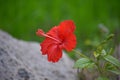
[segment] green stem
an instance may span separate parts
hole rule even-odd
[[[103,76],[103,71],[101,66],[100,65],[99,59],[98,58],[95,64],[96,64],[100,77],[101,76]]]
[[[97,68],[101,77],[102,74],[102,71],[100,66],[99,63],[96,63]]]
[[[74,52],[78,54],[82,57],[89,58],[87,56],[78,51],[73,49]]]

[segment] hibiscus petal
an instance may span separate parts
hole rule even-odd
[[[57,46],[59,45],[54,44],[50,46],[48,50],[48,61],[53,62],[58,62],[58,61],[62,56],[62,50]]]
[[[52,39],[48,38],[47,38],[40,44],[41,48],[42,54],[43,55],[47,54],[48,48],[50,45],[54,43]]]
[[[74,34],[71,34],[67,37],[66,37],[65,41],[63,43],[63,48],[67,50],[67,51],[71,51],[74,47],[75,49],[76,43],[76,38]]]
[[[66,20],[62,22],[61,22],[59,26],[59,30],[61,34],[62,32],[65,36],[66,32],[69,33],[73,33],[76,27],[75,26],[74,22],[71,20]]]
[[[47,35],[48,35],[57,39],[58,39],[58,27],[54,26],[56,27],[53,27],[48,33],[47,31]]]

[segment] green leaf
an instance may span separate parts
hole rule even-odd
[[[104,56],[107,54],[105,50],[104,49],[101,51],[101,55]]]
[[[110,80],[106,77],[98,77],[97,80]]]
[[[114,70],[107,70],[118,75],[120,75],[120,71],[116,69],[112,69]]]
[[[106,63],[105,69],[110,72],[114,73],[118,75],[120,74],[120,70],[119,70],[112,64],[108,63],[107,65]]]
[[[110,34],[107,38],[106,40],[108,41],[109,40],[113,38],[114,36],[114,34]]]
[[[89,68],[94,66],[94,62],[87,58],[80,58],[79,61],[78,59],[74,65],[74,68]]]
[[[113,53],[113,48],[111,48],[108,53],[108,55],[114,54]]]
[[[106,55],[105,57],[104,55],[104,59],[109,62],[118,67],[120,67],[120,61],[115,58],[114,57],[110,55]]]
[[[95,58],[99,57],[101,55],[95,51],[94,50],[93,54]]]

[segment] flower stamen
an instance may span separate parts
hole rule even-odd
[[[48,35],[44,33],[45,32],[40,29],[37,29],[39,30],[35,33],[39,36],[42,36],[47,37],[56,41],[60,43],[62,42],[57,39]]]

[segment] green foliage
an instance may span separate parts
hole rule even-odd
[[[113,72],[111,73],[118,75],[120,74],[120,61],[116,58],[112,56],[113,49],[111,47],[108,51],[108,47],[106,51],[106,48],[105,48],[109,41],[110,40],[112,39],[114,35],[112,34],[110,35],[99,44],[96,48],[97,49],[93,51],[93,55],[92,57],[88,57],[85,55],[81,53],[78,54],[82,57],[80,58],[75,62],[74,67],[74,68],[78,68],[82,69],[86,68],[89,69],[89,67],[90,67],[96,71],[97,70],[99,74],[99,78],[98,76],[97,80],[109,80],[110,75],[109,72]],[[78,53],[78,51],[74,51],[77,53]]]
[[[92,65],[96,64],[91,60],[87,58],[81,58],[77,60],[74,66],[74,68],[89,68],[94,66]]]
[[[117,69],[110,69],[112,70],[107,70],[115,74],[120,75],[120,71]]]
[[[114,57],[110,55],[106,55],[105,57],[104,55],[104,59],[112,64],[113,64],[118,67],[120,68],[120,61]]]
[[[105,66],[105,68],[106,70],[115,74],[120,75],[120,72],[118,68],[110,63],[107,63]]]
[[[110,80],[106,77],[98,77],[98,79],[96,80]]]

